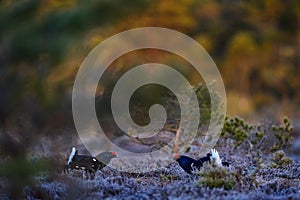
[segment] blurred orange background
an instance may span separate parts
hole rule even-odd
[[[43,1],[33,0],[21,1],[3,0],[0,4],[0,23],[1,29],[0,38],[0,107],[1,129],[16,135],[25,135],[29,133],[40,134],[55,134],[56,130],[74,129],[71,110],[71,98],[72,88],[76,73],[87,54],[98,44],[105,39],[122,31],[136,27],[151,26],[170,28],[184,33],[198,41],[208,52],[216,63],[222,75],[226,87],[228,116],[238,115],[251,120],[258,121],[263,117],[276,120],[288,115],[296,122],[299,118],[298,106],[300,102],[299,85],[300,67],[300,2],[296,0],[276,1],[278,0],[224,1],[212,0],[208,1],[184,0],[173,1],[169,0],[159,1],[144,0],[140,1],[111,1],[47,0]],[[133,65],[140,59],[146,62],[155,60],[175,63],[176,67],[181,65],[180,61],[172,61],[171,55],[166,57],[151,51],[148,55],[126,57],[115,63],[111,68],[116,72]],[[102,94],[100,89],[98,95]]]

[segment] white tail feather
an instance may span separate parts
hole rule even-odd
[[[70,155],[68,160],[68,164],[69,164],[73,161],[72,160],[76,153],[76,151],[75,147],[73,147]]]
[[[212,149],[211,150],[211,154],[212,154],[211,158],[214,159],[215,159],[215,163],[219,166],[222,166],[222,161],[220,157],[218,152],[216,151],[218,150]]]

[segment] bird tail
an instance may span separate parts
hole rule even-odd
[[[69,157],[68,160],[68,164],[69,164],[72,162],[74,155],[75,157],[76,151],[75,147],[73,147]]]
[[[215,163],[219,166],[222,166],[222,161],[217,150],[213,149],[211,149],[212,159],[215,159]]]

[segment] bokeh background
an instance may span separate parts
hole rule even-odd
[[[238,0],[234,1],[224,0],[179,0],[175,2],[170,0],[138,0],[125,1],[119,0],[112,1],[106,0],[97,1],[89,0],[85,1],[75,0],[26,0],[22,1],[2,0],[0,4],[0,134],[1,156],[2,160],[8,157],[22,158],[28,155],[45,154],[61,150],[58,146],[45,145],[50,141],[58,144],[73,141],[65,139],[72,135],[76,134],[72,118],[71,103],[72,88],[76,73],[87,54],[99,43],[112,35],[131,28],[147,26],[154,26],[170,28],[184,33],[198,41],[207,51],[216,63],[221,73],[226,87],[228,116],[238,115],[251,121],[259,121],[263,118],[276,121],[286,116],[290,117],[296,129],[299,121],[300,87],[299,81],[300,73],[300,0],[252,0],[246,1]],[[137,64],[139,59],[145,61],[170,61],[170,56],[165,56],[157,52],[149,50],[147,55],[132,55],[116,62],[111,67],[111,76],[131,65]],[[97,96],[103,95],[103,91],[100,86]],[[181,65],[179,60],[173,65]]]

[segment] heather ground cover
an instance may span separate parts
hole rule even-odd
[[[127,158],[113,159],[109,165],[92,177],[84,171],[76,170],[66,173],[58,169],[51,174],[41,170],[34,177],[33,183],[23,188],[24,195],[28,199],[122,199],[232,199],[300,199],[300,166],[299,153],[292,143],[293,129],[288,119],[284,119],[281,125],[276,125],[271,122],[265,121],[257,124],[251,125],[238,118],[227,118],[222,135],[217,143],[216,148],[219,152],[222,159],[230,163],[230,167],[217,167],[213,163],[204,165],[204,167],[190,175],[183,171],[175,160],[158,161],[150,157],[145,157],[144,162],[134,164],[146,167],[152,162],[167,163],[162,165],[155,171],[147,173],[138,173],[120,172],[114,168]],[[69,150],[56,155],[58,166],[63,166]],[[7,187],[5,179],[1,180],[2,191],[1,198],[9,200],[9,196],[3,189]],[[193,146],[186,155],[197,158],[197,147]],[[244,137],[237,137],[245,128],[249,130]],[[49,157],[54,156],[49,153]],[[240,131],[236,130],[238,126]]]

